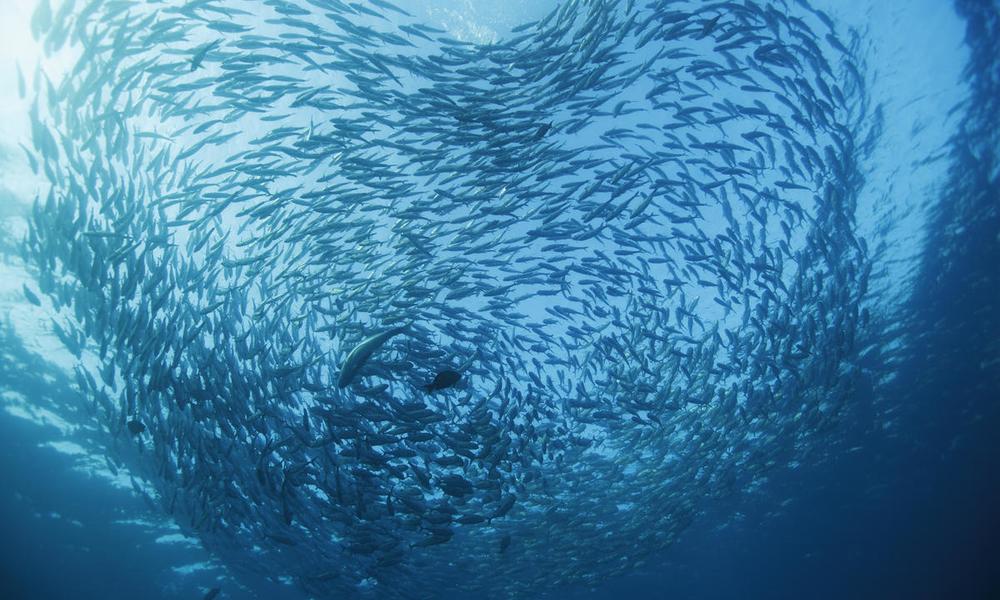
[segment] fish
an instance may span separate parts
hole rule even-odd
[[[438,372],[430,383],[426,384],[424,388],[427,393],[431,393],[452,387],[460,381],[462,376],[458,371],[445,369]]]
[[[350,385],[361,369],[366,364],[370,357],[392,338],[405,332],[407,327],[395,327],[367,337],[350,351],[341,367],[337,383],[338,387],[344,388]]]
[[[709,36],[713,32],[722,16],[724,14],[720,12],[720,13],[711,19],[706,20],[699,35],[699,38],[704,38]]]
[[[22,285],[22,290],[26,299],[32,304],[36,306],[41,306],[41,301],[37,295],[25,284]]]
[[[190,70],[193,71],[197,70],[202,64],[204,60],[210,52],[220,45],[221,40],[215,40],[205,44],[198,49],[192,56],[190,60]]]

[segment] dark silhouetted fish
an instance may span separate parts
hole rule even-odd
[[[457,371],[446,369],[438,372],[430,383],[426,384],[424,389],[429,393],[449,388],[457,384],[461,379],[462,375]]]

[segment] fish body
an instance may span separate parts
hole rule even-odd
[[[372,355],[382,347],[389,340],[405,331],[406,327],[396,327],[368,337],[351,350],[342,366],[338,380],[338,387],[345,388],[351,383]]]
[[[457,384],[461,379],[462,375],[457,371],[446,369],[437,373],[432,381],[425,386],[425,390],[429,393],[449,388]]]
[[[33,293],[31,289],[25,284],[23,287],[23,292],[27,300],[32,304],[36,306],[41,306],[41,302],[37,295]]]
[[[192,56],[190,64],[190,70],[193,71],[197,70],[201,65],[208,53],[221,43],[219,40],[215,40],[204,45]]]

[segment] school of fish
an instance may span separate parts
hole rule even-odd
[[[50,185],[35,204],[23,250],[38,280],[25,297],[58,311],[54,331],[79,360],[77,379],[105,436],[108,466],[134,474],[136,490],[232,569],[292,582],[314,597],[428,598],[443,590],[522,599],[564,585],[590,585],[639,567],[673,542],[710,499],[754,489],[775,467],[791,464],[837,424],[851,396],[871,317],[865,303],[873,260],[854,224],[864,158],[879,135],[880,112],[867,99],[860,38],[805,1],[567,0],[550,14],[493,43],[463,43],[386,0],[42,0],[31,23],[50,56],[73,55],[69,74],[52,82],[41,65],[21,92],[32,97],[30,164]]]

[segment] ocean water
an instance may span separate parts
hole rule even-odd
[[[1000,598],[1000,452],[995,441],[1000,419],[1000,5],[988,0],[721,2],[510,1],[4,1],[0,7],[0,528],[0,598]]]

